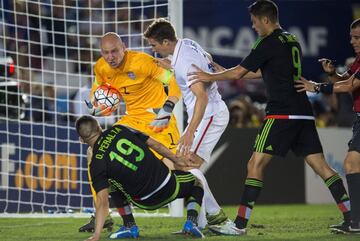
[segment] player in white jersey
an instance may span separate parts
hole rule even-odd
[[[198,43],[189,39],[179,39],[176,43],[172,58],[171,65],[175,72],[177,82],[181,90],[188,116],[188,125],[178,145],[178,149],[186,154],[190,151],[201,157],[200,164],[204,161],[208,162],[210,158],[211,153],[226,127],[229,120],[229,113],[227,107],[218,91],[216,81],[208,85],[202,85],[196,86],[192,82],[188,81],[187,73],[193,69],[192,64],[200,65],[202,69],[209,71],[213,70],[209,56],[201,47]],[[193,135],[195,140],[190,140]]]
[[[196,168],[200,168],[203,163],[209,161],[211,153],[226,127],[229,120],[229,113],[226,105],[218,92],[216,83],[204,84],[200,82],[196,83],[189,82],[187,74],[195,70],[193,64],[198,66],[204,70],[209,71],[213,70],[209,54],[204,51],[199,44],[192,40],[188,39],[178,39],[171,23],[164,19],[157,19],[147,29],[144,34],[145,37],[151,46],[153,51],[164,57],[172,56],[171,63],[169,59],[159,60],[159,63],[164,67],[174,70],[177,83],[181,89],[188,116],[188,124],[178,144],[178,155],[188,155]],[[191,172],[203,181],[205,194],[204,195],[204,205],[208,214],[208,223],[212,225],[212,218],[224,213],[223,212],[213,196],[201,171],[193,168]],[[200,226],[201,220],[198,221]]]

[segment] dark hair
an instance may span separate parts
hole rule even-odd
[[[97,120],[92,116],[88,115],[84,115],[77,119],[75,124],[76,130],[80,137],[84,139],[85,142],[93,137],[99,130],[99,126]]]
[[[359,18],[355,20],[351,23],[350,28],[351,29],[353,29],[357,27],[360,27],[360,18]]]
[[[248,7],[249,13],[257,17],[266,17],[273,23],[277,23],[278,21],[278,8],[276,4],[273,1],[269,0],[258,0]]]
[[[174,28],[170,22],[163,18],[160,18],[151,23],[145,31],[144,33],[144,37],[147,38],[152,38],[157,41],[157,42],[162,43],[164,39],[167,39],[171,41],[176,41],[176,34]]]

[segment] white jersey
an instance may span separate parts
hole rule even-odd
[[[191,119],[193,114],[196,100],[196,96],[192,92],[190,88],[193,82],[189,81],[187,75],[188,73],[197,70],[191,65],[194,64],[198,66],[198,67],[207,72],[214,72],[210,61],[206,53],[199,44],[192,40],[188,39],[179,39],[177,42],[171,64],[175,72],[175,77],[178,84],[181,90],[183,99],[187,110],[188,118],[189,123]],[[216,82],[212,82],[207,88],[208,96],[208,103],[204,114],[204,118],[212,116],[217,112],[225,107],[226,108],[220,94],[219,94]]]

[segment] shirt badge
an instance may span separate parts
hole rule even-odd
[[[135,76],[134,72],[127,72],[127,74],[130,79],[135,80],[136,76]]]

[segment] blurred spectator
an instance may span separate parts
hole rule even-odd
[[[67,0],[64,3],[64,0],[53,0],[52,5],[43,11],[43,22],[46,27],[47,31],[47,43],[43,46],[46,46],[44,50],[44,54],[48,56],[55,56],[63,58],[71,53],[72,49],[71,48],[67,48],[68,38],[67,32],[70,27],[76,25],[75,18],[76,12],[75,8],[76,2]]]
[[[264,111],[256,107],[248,96],[241,96],[236,99],[230,102],[229,106],[228,106],[230,113],[230,125],[240,128],[254,128],[259,126],[265,114]]]
[[[31,116],[31,120],[37,122],[50,122],[54,121],[54,90],[52,86],[44,86],[40,84],[34,84],[32,87],[32,93],[30,103]]]

